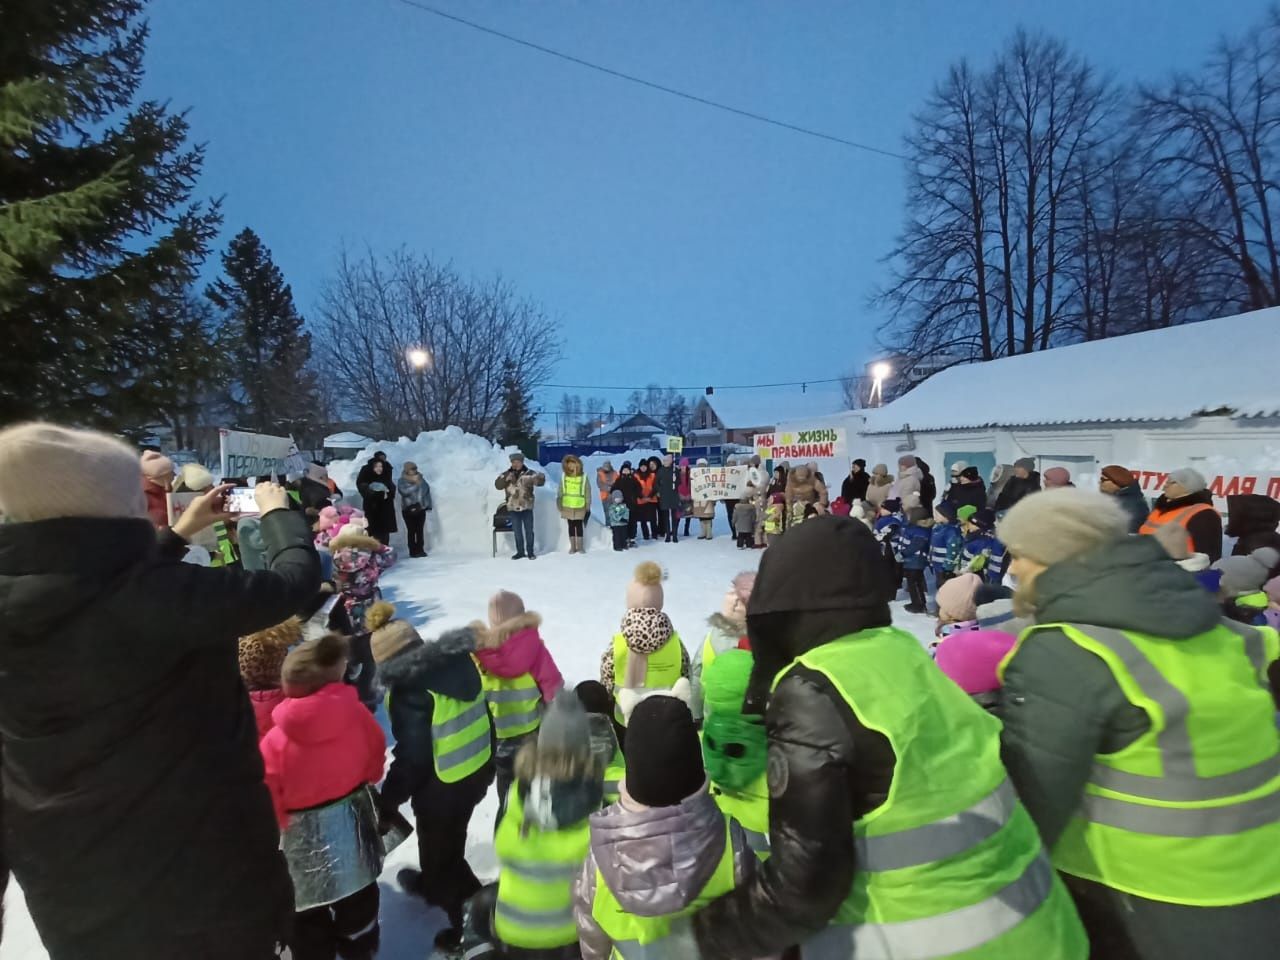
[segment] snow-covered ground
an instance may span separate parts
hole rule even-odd
[[[396,444],[382,444],[396,466],[415,457],[432,485],[436,503],[429,542],[438,552],[423,560],[402,560],[382,581],[384,593],[426,637],[486,616],[489,596],[500,588],[522,596],[528,609],[542,614],[544,638],[570,686],[598,675],[598,662],[624,614],[626,588],[638,561],[654,559],[666,569],[665,608],[691,653],[702,643],[708,616],[719,609],[721,599],[735,573],[756,567],[764,551],[739,551],[730,539],[723,509],[717,511],[715,541],[681,540],[680,544],[644,543],[638,549],[615,554],[608,546],[596,506],[586,555],[568,555],[560,542],[564,527],[554,513],[554,477],[538,496],[538,535],[552,552],[533,560],[511,561],[511,537],[502,537],[497,559],[489,557],[488,518],[502,497],[493,487],[493,479],[507,463],[504,453],[478,438],[442,433]],[[430,952],[431,939],[445,918],[399,890],[394,876],[403,867],[416,865],[416,846],[412,839],[390,856],[382,877],[383,958],[419,960]],[[46,956],[22,903],[20,891],[11,885],[6,903],[4,940],[0,944],[0,960],[45,960]],[[492,790],[472,820],[468,859],[483,880],[497,876],[491,838],[498,803]],[[899,602],[894,608],[894,622],[925,640],[933,635],[933,619],[905,614]],[[333,470],[340,484],[353,491],[353,466]],[[588,458],[588,476],[593,479],[597,458]],[[547,471],[558,477],[558,467]]]

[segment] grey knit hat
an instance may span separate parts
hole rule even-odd
[[[1233,556],[1222,559],[1214,563],[1211,568],[1222,573],[1218,592],[1226,597],[1233,598],[1261,591],[1280,562],[1280,551],[1270,547],[1262,547],[1245,556]]]
[[[1020,468],[1033,473],[1035,469],[1035,460],[1029,457],[1017,459],[1014,464],[1015,469]]]

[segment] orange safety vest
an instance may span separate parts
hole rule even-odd
[[[1205,511],[1214,511],[1214,506],[1203,503],[1162,511],[1154,509],[1139,530],[1139,534],[1154,535],[1159,528],[1171,523],[1181,526],[1185,531],[1194,516]],[[1190,553],[1195,553],[1193,540],[1188,533],[1187,540],[1187,548]]]
[[[603,468],[597,470],[597,483],[599,497],[602,502],[608,500],[611,495],[611,491],[612,483],[617,479],[617,474],[615,473],[611,482],[605,483],[606,474]]]
[[[653,504],[659,502],[655,494],[656,480],[656,475],[649,473],[643,476],[636,474],[634,476],[640,487],[640,495],[638,498],[638,503],[643,504]]]

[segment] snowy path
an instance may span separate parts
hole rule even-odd
[[[636,563],[653,558],[667,569],[665,608],[692,654],[704,638],[706,617],[718,610],[729,581],[737,572],[757,566],[762,551],[738,551],[726,534],[713,541],[682,540],[678,545],[651,543],[619,555],[599,546],[585,556],[550,554],[534,561],[481,557],[453,557],[403,561],[382,581],[385,594],[427,637],[487,616],[488,596],[502,588],[521,594],[528,609],[543,615],[543,635],[569,686],[598,675],[598,663],[624,612],[624,594]],[[416,847],[411,838],[388,859],[382,879],[383,957],[392,960],[418,960],[427,954],[435,931],[443,924],[443,915],[400,892],[394,876],[400,868],[416,865]],[[4,940],[0,945],[0,960],[47,960],[15,885],[11,885],[6,903]],[[484,880],[497,875],[491,840],[497,795],[492,790],[473,818],[468,853],[474,869]],[[901,602],[894,607],[894,622],[924,639],[932,636],[933,620],[903,613]]]

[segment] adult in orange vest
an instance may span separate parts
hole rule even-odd
[[[607,503],[611,494],[613,486],[619,474],[613,467],[611,460],[605,460],[597,470],[596,484],[599,498],[602,503]]]
[[[1223,531],[1221,516],[1215,508],[1206,478],[1192,467],[1170,472],[1162,495],[1138,533],[1152,535],[1160,528],[1169,524],[1176,524],[1186,531],[1188,539],[1188,550],[1192,553],[1204,553],[1214,562],[1221,559]]]

